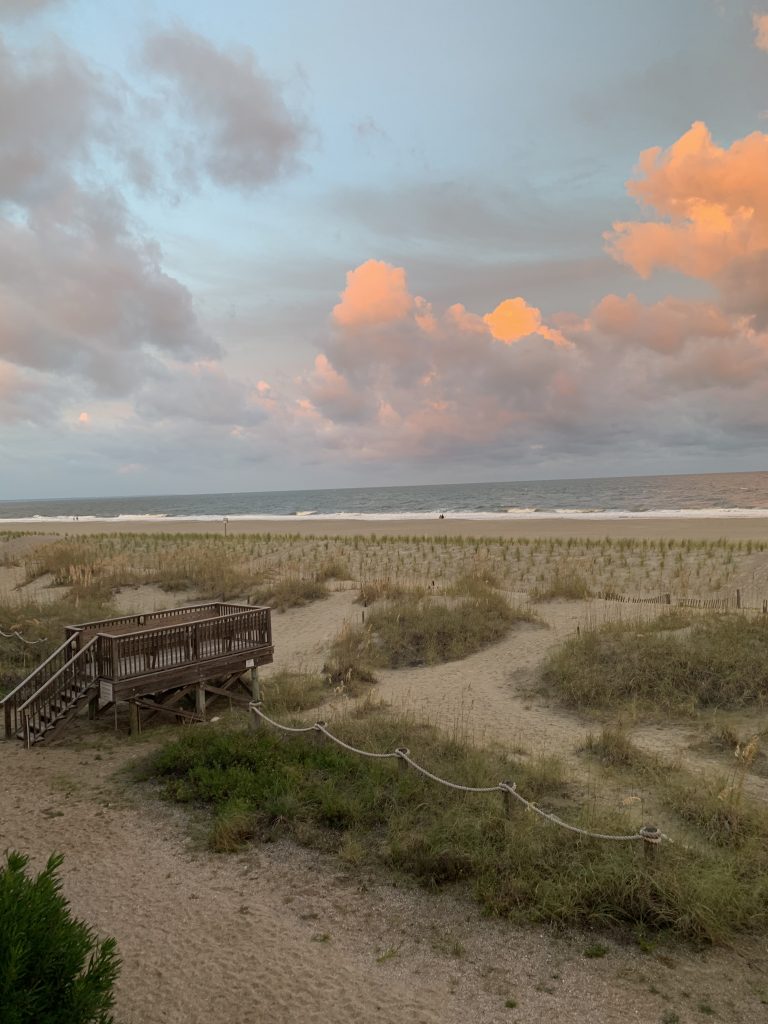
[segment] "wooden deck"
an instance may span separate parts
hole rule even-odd
[[[17,735],[30,745],[87,698],[93,715],[125,701],[130,705],[132,728],[141,728],[140,707],[156,712],[169,711],[180,718],[204,719],[208,700],[224,695],[237,700],[231,691],[239,685],[250,694],[254,685],[255,669],[273,660],[270,609],[219,602],[166,611],[142,614],[67,626],[65,643],[3,700],[6,736]],[[195,692],[195,712],[180,708],[184,697]]]

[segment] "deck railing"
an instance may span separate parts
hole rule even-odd
[[[175,620],[181,621],[194,615],[206,617],[213,617],[220,614],[222,608],[242,608],[242,606],[226,605],[220,602],[210,602],[210,603],[120,617],[68,626],[66,631],[71,635],[82,633],[108,633],[110,628],[135,626],[137,630],[150,627],[153,622],[164,623]]]
[[[19,712],[23,703],[38,690],[68,662],[77,648],[77,640],[70,635],[65,642],[3,698],[0,702],[3,708],[5,737],[10,738],[21,729],[22,721]]]
[[[238,651],[272,645],[270,611],[266,608],[251,608],[244,610],[242,606],[234,606],[239,610],[205,619],[116,636],[102,636],[98,656],[100,677],[114,681],[151,674],[210,660]]]
[[[47,726],[65,710],[76,702],[97,678],[95,653],[94,649],[99,638],[94,637],[73,655],[19,707],[18,714],[23,724],[25,745],[29,748],[35,735],[40,736]]]

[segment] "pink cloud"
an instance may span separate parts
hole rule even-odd
[[[647,149],[640,156],[637,176],[627,183],[628,193],[665,220],[616,222],[605,237],[609,250],[616,259],[629,265],[643,277],[648,277],[656,267],[669,267],[696,278],[713,279],[736,259],[764,252],[768,247],[768,135],[756,131],[724,149],[714,144],[707,126],[697,122],[666,151],[658,147]]]
[[[527,304],[523,298],[517,297],[513,299],[506,299],[497,306],[495,310],[482,318],[494,338],[507,344],[511,344],[529,335],[537,334],[560,345],[568,345],[567,341],[559,331],[550,328],[543,324],[540,310]]]
[[[753,27],[755,31],[755,45],[762,50],[768,52],[768,14],[756,14],[753,15]]]
[[[617,339],[664,353],[677,352],[691,338],[711,338],[728,339],[737,333],[737,326],[713,303],[695,302],[669,297],[650,306],[641,303],[633,293],[624,298],[614,295],[605,296],[592,311],[589,326]]]
[[[414,299],[408,292],[405,271],[384,262],[371,259],[347,273],[347,284],[340,301],[333,309],[333,318],[340,325],[349,328],[387,323],[405,318],[414,308]]]

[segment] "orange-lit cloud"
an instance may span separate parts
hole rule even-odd
[[[559,331],[551,329],[542,323],[540,310],[527,304],[523,298],[506,299],[498,305],[495,310],[482,318],[494,338],[505,343],[510,344],[533,334],[538,334],[560,345],[568,345],[567,341]]]
[[[347,327],[355,327],[386,323],[402,319],[410,313],[414,305],[414,299],[408,292],[405,271],[382,261],[371,259],[347,273],[347,287],[341,295],[341,301],[333,308],[333,317],[338,324]]]
[[[762,50],[768,52],[768,14],[753,14],[753,25],[756,34],[755,39],[755,45]]]
[[[78,422],[86,425],[90,423],[91,417],[89,413],[83,410],[78,417]]]
[[[697,122],[666,151],[656,147],[645,150],[640,157],[637,177],[627,183],[627,191],[642,204],[655,211],[663,220],[644,222],[616,222],[605,237],[611,254],[647,278],[657,266],[672,268],[696,278],[713,279],[737,259],[754,256],[768,249],[768,135],[756,131],[724,149],[714,144],[707,126]]]
[[[737,326],[713,303],[695,302],[669,297],[652,305],[644,305],[633,293],[624,298],[616,295],[605,296],[594,309],[586,326],[587,330],[595,328],[603,334],[664,353],[677,352],[690,338],[714,338],[727,339],[737,334]]]

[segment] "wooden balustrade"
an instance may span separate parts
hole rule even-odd
[[[54,674],[19,707],[18,714],[23,724],[25,743],[29,748],[33,736],[42,734],[55,715],[59,715],[63,709],[76,703],[96,680],[96,661],[93,655],[98,638],[94,637],[65,662]]]
[[[61,669],[71,658],[78,645],[77,638],[70,637],[33,671],[3,698],[2,703],[4,711],[4,726],[6,739],[12,736],[22,727],[22,720],[19,713],[22,706],[44,683]]]

